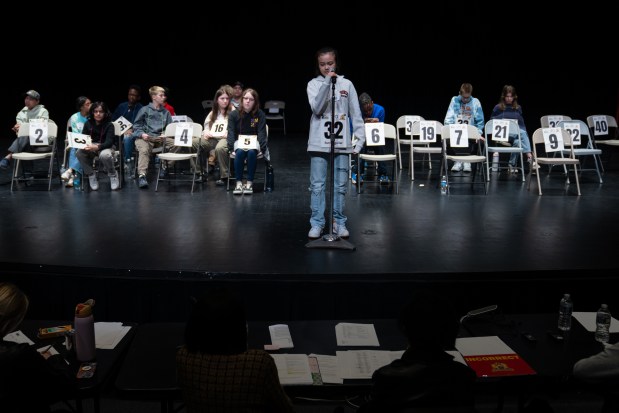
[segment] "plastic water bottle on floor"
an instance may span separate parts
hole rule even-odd
[[[563,298],[561,299],[560,304],[558,324],[558,328],[563,331],[569,331],[571,328],[571,319],[573,308],[573,303],[571,299],[570,294],[564,294]]]
[[[493,172],[497,172],[498,170],[499,158],[499,154],[500,153],[497,152],[493,153],[492,164],[492,170]]]
[[[602,343],[609,343],[609,335],[611,320],[611,314],[608,308],[607,304],[601,304],[601,306],[597,313],[596,318],[596,323],[595,340]]]
[[[441,190],[441,194],[446,195],[447,193],[447,182],[446,177],[444,174],[441,179],[440,186]]]
[[[73,186],[74,190],[79,191],[82,189],[81,186],[81,173],[76,171],[74,177]]]

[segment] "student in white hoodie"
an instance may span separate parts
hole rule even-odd
[[[335,175],[334,180],[333,212],[334,222],[328,224],[333,226],[333,234],[346,239],[350,234],[346,226],[347,217],[343,214],[348,183],[348,161],[350,153],[357,154],[362,148],[365,142],[365,129],[356,89],[351,81],[337,74],[337,50],[326,46],[316,53],[318,75],[307,83],[307,95],[312,112],[307,150],[310,154],[311,162],[310,174],[311,210],[309,238],[319,238],[325,226],[325,219],[327,176],[330,159],[330,135],[332,123],[335,137],[334,160]],[[332,90],[335,85],[335,119],[332,119]],[[358,139],[353,148],[351,138],[353,133]]]

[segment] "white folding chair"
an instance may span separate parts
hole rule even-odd
[[[397,119],[396,124],[396,132],[398,136],[398,154],[399,168],[401,171],[403,167],[402,158],[402,145],[406,145],[410,146],[411,142],[412,128],[414,123],[424,119],[423,117],[416,115],[402,115]],[[412,166],[412,161],[408,163]],[[412,156],[412,153],[409,152],[409,155]]]
[[[391,183],[395,185],[395,192],[399,194],[399,184],[396,172],[398,168],[398,159],[397,155],[398,149],[398,139],[396,129],[393,125],[385,123],[365,123],[366,133],[366,140],[365,145],[369,148],[373,146],[385,146],[385,154],[379,154],[361,153],[357,154],[357,166],[359,167],[363,161],[378,162],[383,162],[392,161],[393,165],[391,177]],[[361,194],[361,179],[359,174],[357,185],[357,192]],[[390,148],[387,144],[387,140],[393,141],[393,149],[391,153],[386,152]],[[381,184],[377,177],[372,181],[364,180],[365,184],[372,183],[376,183]],[[381,128],[383,135],[381,140]]]
[[[183,122],[174,122],[167,125],[164,134],[165,138],[174,138],[174,146],[179,152],[165,152],[165,144],[161,145],[164,149],[156,155],[160,159],[159,166],[157,170],[157,179],[155,189],[157,192],[159,181],[163,180],[170,181],[183,181],[192,183],[191,190],[193,194],[196,178],[197,164],[200,148],[199,143],[196,150],[193,150],[192,142],[194,138],[202,139],[202,127],[199,123]],[[193,160],[195,163],[191,179],[177,178],[182,173],[168,170],[166,176],[162,177],[160,171],[164,161],[171,161],[175,162],[184,160],[189,161]],[[181,148],[189,148],[189,152],[180,152]]]
[[[472,187],[478,182],[475,181],[478,171],[481,171],[482,179],[480,183],[484,185],[485,194],[487,194],[488,183],[485,175],[486,171],[482,164],[486,161],[486,155],[480,155],[480,148],[478,148],[478,154],[454,154],[449,148],[456,148],[456,150],[468,150],[470,141],[477,142],[478,145],[484,145],[477,127],[467,124],[451,124],[442,126],[443,160],[441,174],[446,176],[447,186],[447,191],[449,194],[452,185],[449,172],[450,170],[448,161],[459,162],[467,162],[475,164],[472,174],[470,183]],[[462,175],[457,177],[462,179],[468,176]],[[460,184],[464,184],[469,183],[461,181]]]
[[[486,165],[486,177],[489,182],[490,178],[490,165],[494,153],[509,153],[507,154],[517,153],[519,157],[519,168],[522,178],[522,182],[525,182],[524,164],[523,157],[523,151],[519,126],[517,120],[513,119],[490,119],[484,126]],[[499,161],[497,166],[496,164],[497,172],[510,167],[508,166],[500,166],[506,163]],[[515,145],[510,144],[510,137],[514,138]],[[492,165],[493,171],[496,165]]]

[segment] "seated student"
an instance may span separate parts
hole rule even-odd
[[[580,360],[576,362],[573,368],[573,373],[574,377],[586,383],[593,384],[602,391],[605,397],[602,413],[619,411],[619,342],[611,345],[606,345],[602,351],[594,355]]]
[[[429,407],[453,408],[460,412],[475,412],[473,387],[476,380],[476,374],[468,366],[456,361],[444,350],[453,349],[459,328],[459,322],[453,310],[447,301],[429,292],[420,291],[413,296],[408,304],[402,309],[398,318],[398,323],[403,334],[407,337],[408,347],[401,358],[375,371],[372,377],[372,388],[369,401],[358,409],[359,413],[378,412],[389,412],[408,407]]]
[[[176,360],[178,381],[182,390],[187,413],[210,411],[217,412],[292,412],[293,408],[279,381],[277,369],[273,358],[263,350],[247,349],[247,325],[244,305],[226,290],[216,288],[211,290],[195,304],[185,329],[185,345],[178,350]]]
[[[75,381],[63,359],[59,354],[50,356],[46,359],[32,345],[2,340],[0,344],[0,410],[4,413],[38,413],[50,411],[50,404],[70,397],[75,386]],[[14,284],[6,282],[0,282],[0,338],[16,330],[26,314],[29,304],[27,296]]]

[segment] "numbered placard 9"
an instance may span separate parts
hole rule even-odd
[[[419,124],[420,128],[419,133],[420,131],[420,141],[424,143],[433,143],[437,141],[437,129],[435,121],[420,121]]]
[[[181,146],[188,147],[192,146],[193,129],[193,125],[190,123],[182,122],[175,125],[177,125],[175,130],[174,143],[175,146]]]
[[[384,123],[381,122],[377,123],[365,123],[366,145],[369,146],[384,146],[385,144]]]
[[[29,141],[31,146],[44,146],[49,145],[48,128],[48,121],[45,119],[37,119],[29,121]]]
[[[449,124],[450,134],[450,147],[469,147],[468,138],[468,124]]]
[[[562,125],[563,129],[567,130],[570,134],[572,145],[576,145],[576,146],[581,144],[581,136],[580,123],[578,123],[564,122]]]
[[[509,138],[509,134],[510,122],[509,120],[500,119],[494,119],[492,127],[492,140],[498,142],[508,142]]]
[[[564,150],[564,144],[563,139],[562,132],[561,128],[542,128],[543,135],[545,148],[546,153],[555,152]]]

